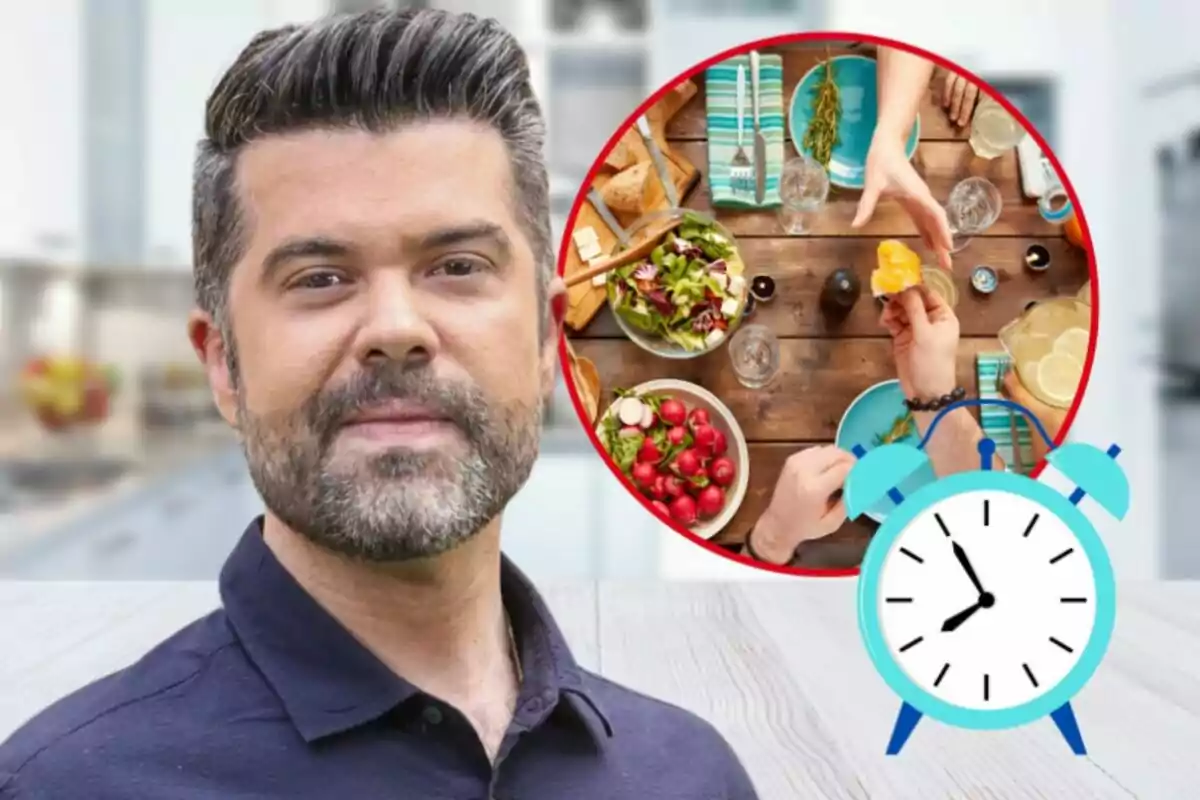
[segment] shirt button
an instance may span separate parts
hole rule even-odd
[[[435,706],[429,705],[424,708],[422,714],[424,720],[431,725],[439,725],[443,720],[443,715],[441,710]]]

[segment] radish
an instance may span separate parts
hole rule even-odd
[[[723,456],[714,459],[709,466],[709,472],[712,482],[720,486],[728,486],[732,484],[736,475],[736,470],[732,460]]]
[[[664,517],[669,519],[672,515],[669,507],[662,500],[654,500],[651,504],[653,508],[657,511]]]
[[[683,495],[685,492],[684,482],[678,477],[674,475],[667,475],[664,479],[664,488],[668,496],[673,498]]]
[[[690,525],[694,524],[697,518],[697,506],[695,501],[690,497],[686,495],[681,495],[673,500],[669,507],[671,517],[683,525]]]
[[[649,489],[649,493],[655,500],[660,501],[664,500],[668,495],[665,485],[665,476],[658,473]]]
[[[694,408],[689,414],[688,421],[694,432],[699,426],[706,426],[710,425],[710,421],[709,412],[702,408]]]
[[[702,490],[698,496],[697,501],[698,512],[700,516],[706,519],[714,517],[721,512],[725,504],[725,498],[723,490],[717,485],[709,485]]]
[[[674,464],[675,467],[681,475],[690,477],[696,475],[701,469],[700,460],[695,450],[689,448],[681,452],[676,458]]]
[[[714,441],[710,449],[711,455],[716,456],[723,455],[727,449],[727,441],[725,436],[719,429],[713,428],[715,436]]]
[[[695,446],[703,452],[707,454],[711,454],[716,440],[716,429],[709,425],[704,424],[697,426],[694,430],[694,436],[693,441]]]
[[[638,462],[648,462],[655,463],[662,458],[662,454],[653,440],[649,438],[645,438],[642,443],[637,456]]]
[[[626,397],[621,400],[618,409],[618,415],[621,422],[627,426],[639,426],[643,418],[644,411],[646,407],[642,401],[635,397]]]
[[[674,399],[667,399],[661,403],[659,411],[659,416],[666,425],[677,426],[681,426],[685,423],[687,416],[687,411],[682,402]]]
[[[635,483],[644,488],[652,487],[657,476],[657,472],[653,464],[648,462],[639,462],[634,465],[631,470],[631,476]]]
[[[675,446],[684,445],[687,436],[687,432],[685,428],[681,426],[676,426],[669,429],[667,433],[667,440],[670,445]]]
[[[618,434],[620,438],[630,438],[642,436],[643,432],[640,428],[633,426],[626,426],[621,428]]]
[[[656,420],[656,416],[651,406],[647,404],[643,404],[644,409],[642,418],[640,422],[640,428],[648,430],[653,426]]]

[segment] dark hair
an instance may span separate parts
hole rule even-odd
[[[496,21],[471,15],[428,10],[379,10],[331,16],[306,25],[291,25],[257,34],[223,76],[206,103],[205,138],[200,142],[194,172],[193,209],[194,280],[197,303],[227,331],[226,301],[230,271],[244,251],[247,221],[237,201],[236,158],[246,143],[271,135],[310,129],[347,127],[382,133],[410,121],[439,117],[461,117],[487,123],[501,132],[510,154],[519,219],[529,237],[537,264],[540,305],[553,272],[553,248],[549,224],[548,183],[543,156],[545,129],[540,108],[532,89],[527,59],[516,39]]]

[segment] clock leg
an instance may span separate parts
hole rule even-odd
[[[1051,718],[1075,755],[1086,755],[1086,749],[1074,714],[1070,703],[1066,703],[1051,713]]]
[[[912,706],[905,702],[901,707],[896,720],[887,749],[887,755],[897,755],[903,747],[922,716],[922,713]]]

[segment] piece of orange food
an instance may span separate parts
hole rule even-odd
[[[897,294],[922,283],[922,267],[919,255],[903,243],[895,240],[887,240],[880,243],[877,252],[877,267],[871,274],[871,286],[874,297],[888,296]]]

